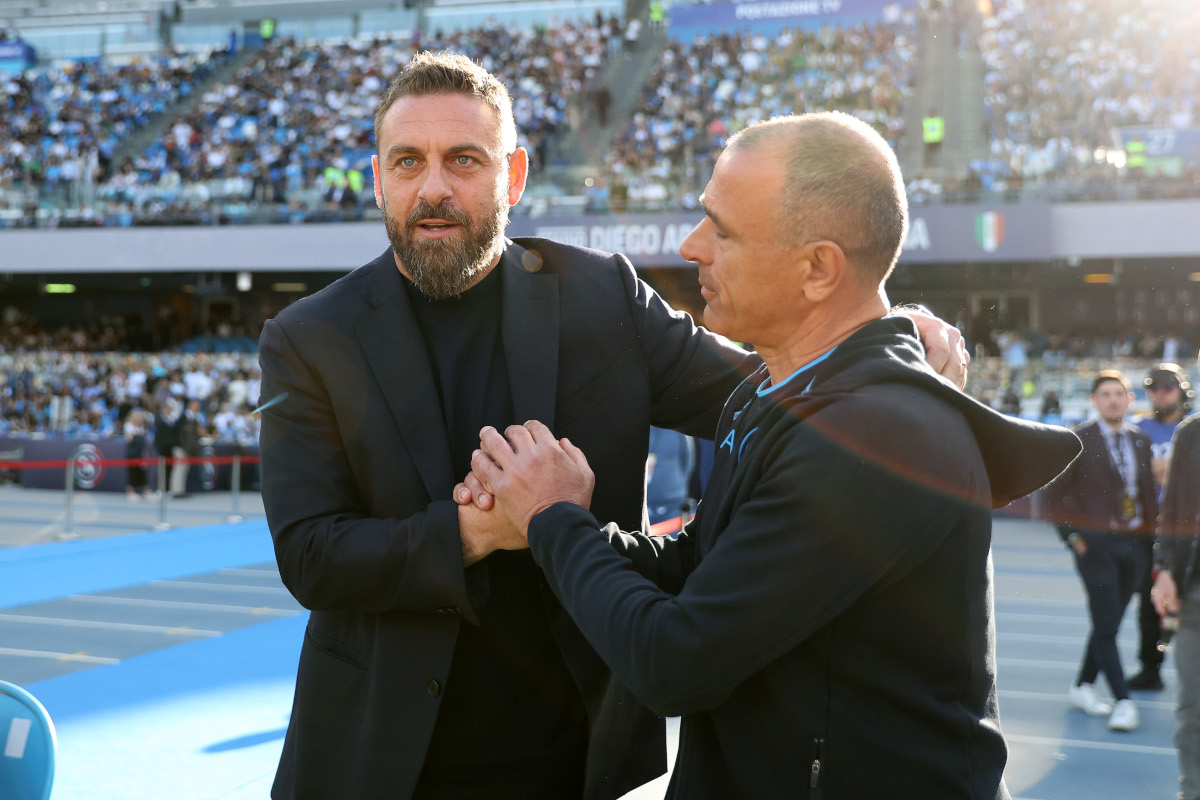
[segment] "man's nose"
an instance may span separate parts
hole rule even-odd
[[[434,206],[438,205],[452,195],[453,191],[444,168],[440,163],[432,163],[427,169],[418,194],[419,198]]]
[[[698,263],[702,261],[703,256],[707,249],[704,245],[705,238],[701,229],[705,224],[705,220],[701,220],[684,239],[679,246],[679,253],[684,260]]]

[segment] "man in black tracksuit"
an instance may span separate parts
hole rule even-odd
[[[590,480],[585,454],[535,421],[500,433],[485,427],[472,475],[528,537],[534,560],[590,642],[635,695],[661,713],[682,716],[679,752],[669,798],[1008,798],[1002,777],[1006,756],[997,710],[990,560],[991,510],[1050,481],[1080,450],[1071,432],[1006,418],[964,396],[927,370],[912,323],[890,315],[881,288],[902,242],[906,207],[894,155],[872,129],[842,114],[773,119],[735,136],[719,160],[704,197],[706,216],[684,243],[680,253],[699,264],[706,325],[754,345],[766,363],[733,393],[718,426],[716,459],[696,521],[675,541],[604,528],[588,511]]]
[[[1200,800],[1200,415],[1192,415],[1179,424],[1174,433],[1172,453],[1158,525],[1155,552],[1155,581],[1152,594],[1158,614],[1173,617],[1178,626],[1173,643],[1177,680],[1176,730],[1174,736],[1180,768],[1180,799],[1185,800]]]

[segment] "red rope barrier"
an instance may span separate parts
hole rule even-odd
[[[652,536],[667,535],[681,532],[683,519],[680,515],[679,517],[663,520],[650,526],[648,533]],[[695,517],[694,513],[688,517],[688,522]]]
[[[235,458],[240,458],[241,464],[255,464],[261,461],[261,456],[245,455],[247,456],[216,456],[206,457],[202,456],[181,458],[165,458],[167,465],[180,464],[196,465],[201,464],[223,465],[234,463]],[[63,469],[73,462],[69,459],[58,460],[23,461],[0,459],[0,469],[15,469],[19,470],[36,469]],[[104,467],[131,466],[139,466],[148,467],[157,465],[159,458],[111,459],[103,458]]]

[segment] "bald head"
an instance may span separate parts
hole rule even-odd
[[[864,280],[877,285],[885,280],[895,263],[908,228],[907,199],[895,154],[882,137],[862,121],[841,112],[776,117],[741,130],[728,141],[728,148],[766,152],[777,158],[784,178],[776,219],[781,246],[793,248],[815,240],[828,240],[837,243]]]

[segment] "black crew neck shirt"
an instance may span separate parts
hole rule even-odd
[[[467,571],[486,570],[487,602],[478,610],[480,626],[462,622],[437,719],[415,798],[476,799],[513,797],[556,798],[580,795],[587,737],[586,712],[549,627],[541,587],[544,579],[526,551],[497,551]],[[426,297],[407,278],[403,281],[425,342],[441,403],[455,476],[466,476],[484,424],[502,430],[515,423],[510,384],[501,334],[502,282],[499,265],[475,286],[457,297],[436,300]]]

